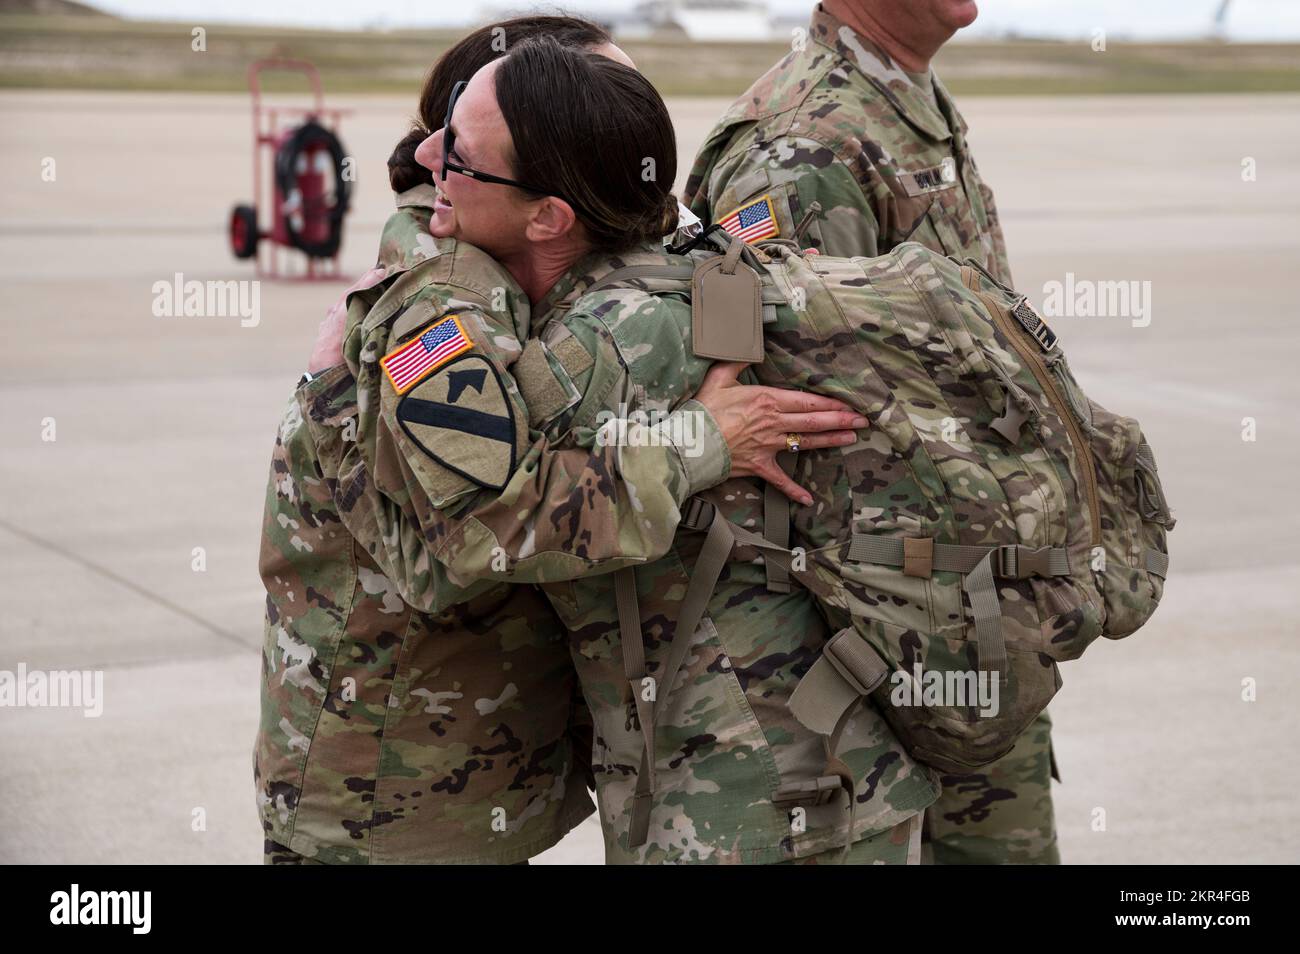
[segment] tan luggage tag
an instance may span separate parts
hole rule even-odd
[[[696,267],[692,280],[692,347],[695,356],[751,363],[762,361],[764,355],[762,325],[762,285],[758,273],[738,258],[745,245],[737,241],[730,245],[725,255],[708,259]]]

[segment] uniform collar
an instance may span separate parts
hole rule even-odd
[[[428,231],[433,208],[412,195],[424,186],[396,195],[397,211],[391,215],[385,223],[381,234],[380,247],[380,262],[388,268],[389,274],[407,270],[421,263],[438,257],[451,247],[446,240],[438,240]]]
[[[436,187],[430,184],[420,184],[403,192],[395,194],[395,204],[398,209],[414,206],[424,207],[432,209],[436,200],[437,191]]]
[[[933,139],[946,140],[952,135],[947,118],[935,109],[924,92],[917,87],[905,71],[895,63],[884,50],[830,14],[820,4],[814,9],[810,30],[812,38],[862,74],[891,104],[906,121]],[[952,105],[946,91],[935,79],[935,89],[941,110]],[[953,107],[947,110],[955,115],[957,110]]]

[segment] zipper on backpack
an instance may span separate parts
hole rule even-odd
[[[1046,352],[1056,346],[1057,336],[1028,306],[1025,296],[1015,295],[1017,302],[1013,309],[1005,310],[979,288],[974,271],[966,269],[964,273],[965,284],[982,300],[999,328],[1028,366],[1066,427],[1070,439],[1080,463],[1090,514],[1090,528],[1093,547],[1101,544],[1100,515],[1096,471],[1090,444],[1083,434],[1071,410],[1067,405],[1041,355],[1024,341],[1024,336],[1029,336]],[[1013,327],[1008,316],[1008,310],[1020,327],[1020,331]]]

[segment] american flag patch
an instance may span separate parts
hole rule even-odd
[[[742,207],[720,220],[719,224],[729,233],[747,243],[751,243],[780,235],[769,194],[764,196]]]
[[[381,359],[381,364],[397,394],[404,393],[428,372],[452,358],[472,348],[474,344],[464,331],[457,316],[451,316],[433,324],[418,336]]]

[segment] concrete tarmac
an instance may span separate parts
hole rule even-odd
[[[318,323],[343,285],[262,282],[257,325],[243,328],[239,318],[156,318],[152,311],[155,281],[252,279],[252,267],[231,258],[224,228],[230,205],[251,198],[249,105],[242,96],[0,92],[0,449],[0,670],[102,670],[103,716],[49,708],[0,708],[0,862],[257,863],[262,853],[251,783],[263,601],[256,560],[268,462],[278,416],[307,359]],[[1040,304],[1054,282],[1130,281],[1149,291],[1149,316],[1053,318],[1077,376],[1097,402],[1141,420],[1178,517],[1165,603],[1144,630],[1063,667],[1065,685],[1051,709],[1063,782],[1054,789],[1063,860],[1072,863],[1300,862],[1300,624],[1300,540],[1296,282],[1300,271],[1300,96],[1232,96],[968,99],[962,103],[980,170],[996,192],[1018,286]],[[342,259],[349,276],[369,266],[391,201],[383,163],[413,104],[412,100],[350,97],[341,135],[361,175]],[[724,101],[673,101],[685,168]],[[601,863],[598,826],[588,821],[538,862]]]

